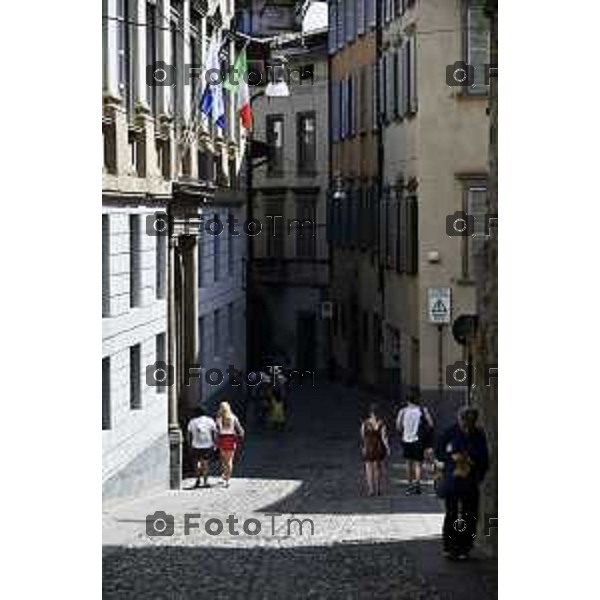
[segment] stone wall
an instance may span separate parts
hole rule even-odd
[[[498,313],[498,283],[497,279],[498,257],[497,251],[498,247],[497,230],[491,229],[491,235],[487,241],[481,277],[477,283],[478,301],[478,311],[480,318],[478,363],[476,373],[478,387],[477,402],[481,410],[483,424],[487,433],[491,459],[491,467],[483,486],[482,515],[498,513],[498,379],[492,379],[489,386],[484,385],[483,376],[485,364],[498,364],[498,339],[497,335]],[[498,156],[497,139],[498,117],[498,89],[497,78],[491,78],[490,95],[490,127],[488,205],[490,214],[498,214]],[[497,0],[492,0],[488,2],[491,21],[491,64],[497,64]],[[493,555],[497,555],[497,529],[491,531],[489,536],[484,535],[485,521],[481,519],[479,537],[482,541],[482,546]]]

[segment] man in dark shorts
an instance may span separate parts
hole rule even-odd
[[[421,419],[426,419],[430,427],[433,428],[433,422],[431,416],[427,410],[419,405],[418,393],[414,391],[409,394],[407,405],[399,411],[396,423],[397,428],[401,435],[404,458],[408,461],[408,487],[406,491],[406,495],[417,494],[421,494],[421,478],[422,466],[425,451],[424,440],[420,439],[420,431]]]
[[[188,423],[188,442],[194,454],[194,460],[197,465],[197,476],[196,487],[200,487],[202,479],[204,487],[208,487],[208,469],[209,461],[214,457],[215,449],[215,443],[217,432],[215,421],[200,407],[197,411],[197,416]]]

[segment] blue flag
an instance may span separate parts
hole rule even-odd
[[[222,77],[220,69],[219,52],[219,46],[215,38],[213,39],[209,46],[207,58],[203,75],[204,79],[205,87],[200,104],[200,109],[202,113],[213,120],[217,126],[224,130],[225,126],[225,115],[222,84]],[[219,81],[214,83],[210,81]]]

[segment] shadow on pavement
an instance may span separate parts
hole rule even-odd
[[[161,546],[136,548],[106,547],[103,562],[103,599],[156,598],[236,598],[251,599],[338,598],[379,598],[487,600],[497,598],[497,579],[495,562],[481,557],[462,563],[448,562],[439,555],[439,541],[419,540],[394,543],[368,544],[347,544],[286,548],[232,548]]]

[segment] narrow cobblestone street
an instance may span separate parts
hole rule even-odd
[[[382,497],[367,497],[363,485],[358,439],[361,411],[369,399],[343,387],[317,383],[315,387],[297,388],[289,401],[288,431],[282,434],[260,433],[249,423],[247,438],[228,490],[213,476],[211,489],[191,489],[194,480],[186,480],[180,492],[166,492],[104,507],[103,551],[104,598],[448,598],[496,598],[495,570],[491,562],[476,554],[466,563],[447,562],[441,557],[439,535],[443,515],[442,506],[428,483],[422,496],[405,496],[405,472],[397,437],[392,435],[392,454]],[[173,535],[151,537],[146,534],[146,516],[161,511],[173,516]],[[210,518],[222,520],[224,528],[220,535],[209,535],[204,526]],[[196,513],[192,523],[197,527],[184,534],[184,513]],[[229,534],[227,516],[235,515],[237,535]],[[260,531],[253,535],[258,525],[247,519],[260,520]],[[293,518],[304,521],[300,532],[298,522],[287,522]],[[313,532],[305,519],[313,520]]]

